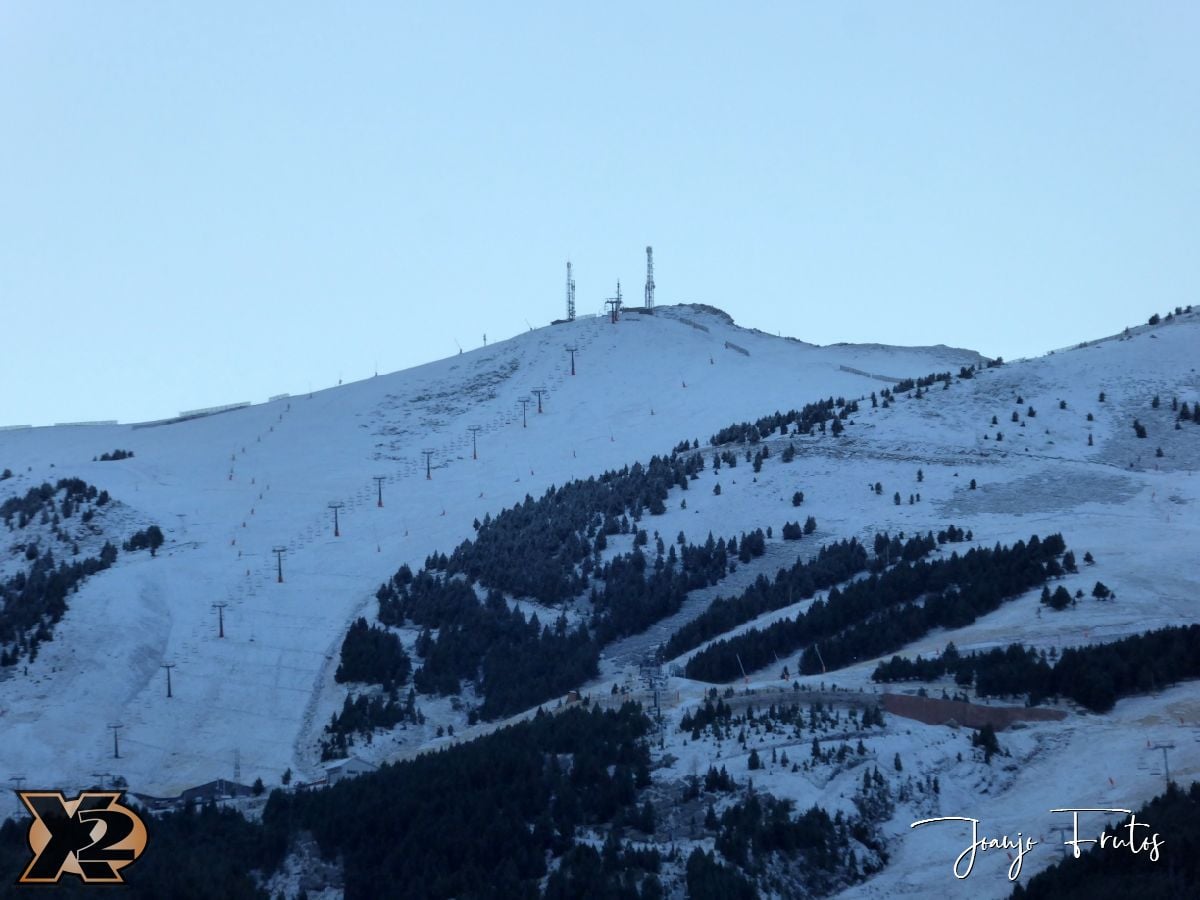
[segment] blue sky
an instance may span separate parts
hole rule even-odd
[[[1154,312],[1200,301],[1200,5],[1189,3],[464,4],[122,3],[1,3],[0,15],[0,424],[163,417],[184,409],[308,390],[413,365],[549,322],[563,313],[564,260],[574,260],[580,310],[596,311],[620,278],[628,296],[641,298],[646,244],[654,244],[659,302],[701,301],[727,309],[739,323],[816,342],[947,343],[1014,358],[1113,332]]]

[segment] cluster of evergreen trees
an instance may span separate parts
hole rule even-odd
[[[109,501],[108,494],[78,478],[63,478],[54,485],[44,482],[38,486],[29,488],[23,496],[7,498],[0,506],[0,515],[11,532],[15,528],[24,529],[35,518],[45,523],[60,511],[63,518],[70,518],[74,510],[90,502],[102,507]],[[60,502],[57,496],[60,492],[64,494]]]
[[[431,555],[425,568],[415,575],[404,565],[377,593],[380,620],[387,625],[415,624],[424,628],[416,649],[423,662],[414,679],[421,693],[456,694],[464,681],[473,683],[484,699],[478,713],[488,719],[515,712],[559,695],[596,673],[600,648],[608,642],[642,630],[679,609],[688,590],[718,583],[739,561],[746,562],[765,553],[766,536],[760,528],[737,537],[714,539],[711,532],[703,545],[689,545],[681,534],[678,553],[656,536],[652,562],[642,550],[651,543],[644,529],[636,532],[634,550],[601,564],[591,555],[580,568],[592,585],[590,596],[594,613],[587,627],[569,628],[562,616],[552,627],[543,627],[535,615],[527,620],[518,608],[511,608],[497,589],[490,589],[486,601],[480,604],[475,587],[462,574],[449,574],[449,557]]]
[[[148,528],[135,532],[123,545],[123,549],[129,552],[133,552],[144,549],[149,549],[152,557],[156,555],[157,550],[164,542],[164,536],[159,526],[151,524]]]
[[[1135,812],[1138,823],[1147,823],[1152,827],[1137,834],[1138,838],[1157,833],[1164,842],[1158,859],[1151,859],[1148,849],[1135,854],[1123,849],[1099,849],[1094,845],[1077,859],[1067,857],[1014,888],[1010,900],[1123,900],[1132,896],[1149,900],[1173,900],[1196,895],[1196,887],[1200,882],[1200,782],[1194,782],[1186,789],[1171,783],[1166,791]],[[1106,825],[1104,829],[1111,835],[1127,837],[1129,818]]]
[[[939,382],[949,385],[952,379],[952,374],[948,371],[940,373],[933,373],[916,378],[905,378],[893,386],[890,390],[886,389],[882,392],[884,396],[888,397],[898,393],[906,393],[915,389],[922,389],[930,387]],[[965,377],[973,377],[973,367]],[[959,377],[964,377],[961,372]]]
[[[354,734],[365,731],[369,743],[371,732],[376,728],[390,728],[405,721],[415,725],[424,724],[426,718],[417,707],[415,690],[410,689],[404,702],[400,702],[397,691],[394,687],[387,693],[348,695],[340,712],[333,714],[331,721],[325,728],[325,736],[320,740],[321,756],[322,760],[346,758],[354,744]]]
[[[535,612],[527,619],[521,609],[509,605],[498,591],[492,590],[485,603],[465,602],[456,616],[437,622],[415,620],[419,624],[438,626],[436,639],[426,629],[418,640],[417,649],[423,664],[414,674],[414,684],[420,693],[458,694],[464,681],[474,683],[484,699],[479,714],[488,719],[525,709],[558,695],[597,675],[598,648],[585,626],[570,629],[561,615],[552,628],[541,624]],[[447,584],[462,583],[452,579]]]
[[[815,531],[817,526],[815,518],[809,515],[803,525],[798,521],[793,523],[785,522],[781,532],[782,536],[784,540],[800,540],[805,534],[811,534]]]
[[[689,857],[686,868],[687,895],[692,900],[758,900],[759,894],[753,883],[743,876],[734,868],[724,865],[717,859],[712,851],[706,852],[697,846]]]
[[[881,574],[849,584],[843,591],[832,587],[826,601],[816,600],[804,614],[713,643],[690,659],[684,672],[691,678],[714,682],[732,681],[745,671],[761,668],[776,659],[804,647],[797,667],[802,674],[812,674],[846,665],[858,658],[890,652],[938,627],[960,627],[1063,571],[1056,558],[1066,550],[1061,535],[1054,534],[1041,541],[1035,534],[1028,543],[1020,541],[1008,548],[973,548],[960,557],[956,551],[947,560],[904,562]]]
[[[340,662],[335,674],[336,682],[360,682],[381,684],[386,692],[407,683],[411,670],[411,661],[401,644],[398,636],[384,628],[368,624],[364,617],[360,617],[350,627],[341,647]]]
[[[67,611],[67,596],[75,591],[86,578],[111,566],[117,557],[117,549],[110,543],[105,543],[98,556],[70,562],[56,561],[52,551],[48,550],[37,554],[28,570],[19,572],[0,583],[0,666],[14,666],[23,655],[35,660],[40,642],[52,639],[53,627]]]
[[[776,412],[758,419],[754,423],[744,422],[728,426],[715,433],[709,441],[713,447],[734,443],[755,443],[777,432],[782,435],[793,434],[811,434],[814,427],[824,432],[826,421],[844,419],[858,410],[857,401],[848,402],[843,398],[830,398],[807,404],[800,410],[792,409],[785,413]]]
[[[106,542],[97,556],[68,561],[57,559],[52,549],[42,549],[35,540],[25,543],[25,558],[29,566],[0,582],[0,666],[13,666],[22,658],[35,659],[40,642],[52,639],[53,627],[67,611],[67,597],[76,591],[85,579],[110,567],[117,558],[117,548]],[[10,531],[23,530],[36,520],[54,526],[61,539],[67,537],[56,528],[60,518],[70,518],[82,507],[84,518],[90,518],[91,504],[102,505],[108,502],[107,494],[77,478],[61,479],[52,487],[48,482],[29,489],[23,496],[7,498],[0,506],[0,514]]]
[[[665,501],[672,486],[687,490],[690,478],[705,466],[701,455],[654,456],[645,467],[640,463],[584,480],[574,480],[561,487],[552,487],[537,501],[527,495],[524,501],[480,522],[474,539],[462,542],[446,560],[445,571],[449,574],[463,573],[468,579],[519,597],[528,595],[549,606],[578,595],[587,586],[576,567],[593,552],[597,533],[619,534],[621,517],[627,516],[637,523],[644,513],[657,516],[665,512]]]
[[[111,452],[105,452],[99,455],[99,457],[94,457],[93,461],[118,461],[134,457],[134,452],[122,449],[118,449]]]
[[[658,900],[665,896],[658,875],[661,869],[662,858],[657,849],[643,849],[620,844],[611,831],[599,851],[589,844],[577,843],[562,856],[558,866],[548,879],[542,897],[546,900],[575,900],[579,898],[595,898],[599,900]],[[536,891],[530,888],[530,896],[537,897]]]
[[[727,807],[720,816],[715,846],[725,859],[747,872],[764,875],[774,855],[793,860],[799,857],[804,869],[805,893],[812,897],[828,890],[835,875],[840,875],[850,851],[849,826],[840,813],[836,821],[822,808],[813,806],[803,813],[792,815],[792,801],[751,792],[745,800]]]
[[[275,822],[270,828],[248,820],[235,810],[210,805],[152,816],[127,797],[122,802],[136,810],[146,824],[149,838],[146,851],[135,863],[120,872],[126,883],[117,889],[121,896],[142,900],[160,900],[164,898],[223,898],[227,900],[270,900],[270,895],[256,884],[254,871],[269,873],[277,868],[286,854],[291,832]],[[29,862],[28,819],[6,820],[0,824],[0,890],[0,898],[15,900],[29,896],[30,886],[15,883]],[[42,890],[58,897],[88,898],[96,896],[96,884],[86,885],[69,873],[57,884]]]
[[[644,738],[649,724],[638,707],[628,704],[617,712],[575,708],[558,715],[542,715],[479,739],[342,782],[320,792],[273,793],[263,814],[262,827],[292,834],[311,830],[325,856],[343,859],[347,900],[386,893],[437,898],[464,897],[537,897],[539,880],[547,875],[547,859],[560,859],[577,845],[577,830],[643,816],[637,791],[649,785],[649,755]],[[606,878],[621,878],[615,869]]]
[[[668,658],[673,658],[738,625],[801,600],[811,599],[817,591],[827,589],[867,569],[869,564],[867,551],[856,539],[851,538],[821,548],[817,556],[808,562],[797,561],[790,569],[780,570],[773,583],[762,575],[737,598],[716,598],[704,613],[682,627],[668,641],[663,654]],[[931,536],[918,535],[902,543],[899,537],[877,532],[874,541],[875,561],[870,564],[872,569],[882,572],[885,558],[909,561],[920,558],[932,551],[935,545]]]
[[[290,847],[303,832],[315,836],[323,857],[341,860],[347,900],[381,896],[434,898],[471,897],[537,898],[614,897],[650,900],[664,896],[657,875],[663,862],[657,851],[632,848],[623,836],[653,830],[654,808],[639,795],[649,784],[649,757],[645,737],[649,724],[639,708],[630,704],[617,711],[574,708],[556,716],[542,715],[474,741],[344,781],[322,791],[273,792],[260,821],[249,821],[236,811],[211,806],[153,817],[144,814],[150,834],[149,852],[123,872],[130,897],[270,899],[255,881],[276,872]],[[23,895],[14,881],[29,859],[26,823],[8,820],[0,828],[0,870],[12,876],[0,883],[0,897]],[[578,837],[584,827],[610,835],[599,852]],[[56,890],[69,896],[86,896],[94,890],[68,877]]]
[[[736,598],[717,597],[702,614],[676,631],[668,640],[664,650],[665,658],[673,658],[736,626],[760,615],[812,597],[819,590],[824,590],[864,570],[867,564],[867,552],[856,539],[852,538],[823,546],[815,557],[807,562],[798,560],[790,568],[779,570],[773,582],[762,574]]]
[[[1106,712],[1122,697],[1164,688],[1181,681],[1200,678],[1200,625],[1169,627],[1111,642],[1066,649],[1058,657],[1015,643],[1006,648],[961,655],[951,643],[937,658],[908,660],[897,657],[878,666],[872,677],[877,683],[915,680],[932,681],[951,673],[959,685],[973,685],[980,696],[1027,696],[1031,705],[1052,697],[1066,697],[1096,712]]]

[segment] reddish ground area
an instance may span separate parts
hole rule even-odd
[[[953,721],[960,725],[977,729],[990,722],[996,731],[1001,731],[1018,721],[1048,721],[1065,719],[1065,711],[1035,707],[1004,707],[979,705],[968,702],[890,693],[886,693],[881,696],[882,707],[889,713],[917,720],[926,724],[939,725]]]

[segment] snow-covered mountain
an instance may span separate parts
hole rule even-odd
[[[800,512],[818,521],[817,541],[966,526],[981,547],[1060,531],[1076,554],[1093,553],[1097,564],[1063,582],[1073,592],[1101,579],[1119,598],[1112,604],[1087,600],[1059,613],[1040,608],[1035,592],[953,632],[938,631],[904,649],[903,656],[936,655],[951,639],[961,651],[1022,643],[1056,649],[1198,620],[1191,556],[1200,544],[1200,424],[1181,423],[1171,404],[1200,401],[1195,359],[1200,317],[1196,312],[1048,356],[987,368],[979,353],[946,347],[816,346],[739,327],[717,309],[684,306],[552,325],[422,367],[316,392],[176,422],[0,430],[0,467],[14,473],[0,484],[0,501],[59,478],[76,477],[109,493],[116,505],[102,524],[116,544],[153,522],[167,535],[156,556],[132,551],[85,581],[35,660],[0,670],[0,773],[63,788],[95,783],[94,772],[121,774],[136,791],[163,796],[223,776],[276,784],[285,768],[317,778],[319,732],[348,693],[333,677],[346,628],[359,615],[374,619],[376,589],[404,562],[412,567],[472,536],[474,522],[554,486],[669,452],[682,440],[707,441],[721,427],[829,397],[863,398],[842,435],[772,437],[763,467],[706,468],[682,505],[674,492],[664,514],[644,523],[670,543],[680,531],[695,541],[773,526],[766,552],[714,588],[694,593],[676,619],[607,648],[599,680],[579,687],[599,695],[628,679],[629,666],[717,594],[731,595],[761,573],[770,576],[817,545],[781,541],[780,530]],[[892,857],[884,871],[849,892],[857,896],[921,895],[946,886],[950,864],[966,842],[951,830],[910,832],[911,812],[981,817],[998,834],[1043,829],[1051,806],[1134,807],[1162,788],[1154,741],[1173,742],[1171,773],[1187,782],[1200,767],[1200,706],[1193,684],[1119,702],[1107,716],[1077,713],[1003,734],[1008,766],[972,761],[968,733],[893,716],[869,749],[873,761],[902,756],[908,772],[941,779],[936,806],[901,805],[885,828]],[[493,726],[471,725],[455,701],[421,697],[426,724],[379,736],[358,755],[379,762],[445,743],[440,726],[453,725],[460,740]],[[755,786],[799,802],[848,810],[857,770],[822,780],[772,764],[754,773]],[[666,780],[721,764],[743,779],[747,750],[693,740],[668,727]],[[976,374],[874,407],[867,397],[904,379],[974,366]],[[874,659],[801,682],[873,691]],[[673,676],[667,715],[675,720],[701,702],[708,685]],[[1007,861],[997,852],[968,885],[980,897],[1005,894]],[[775,664],[736,687],[778,688]],[[1056,859],[1049,850],[1025,863],[1031,873]],[[119,447],[134,454],[117,462],[94,459]],[[800,603],[766,615],[772,621],[807,607]],[[798,451],[790,464],[778,459],[788,442]],[[633,539],[621,537],[607,552],[628,551]],[[120,759],[112,758],[114,725],[119,723]],[[225,603],[221,639],[215,603]],[[402,630],[411,652],[416,629]],[[28,539],[10,530],[13,549]]]

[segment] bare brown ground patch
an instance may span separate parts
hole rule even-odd
[[[932,725],[942,725],[954,722],[960,725],[977,729],[990,722],[995,731],[1002,731],[1018,721],[1054,721],[1066,718],[1065,711],[1038,707],[1013,707],[985,706],[968,702],[890,693],[881,694],[882,705],[887,712]]]

